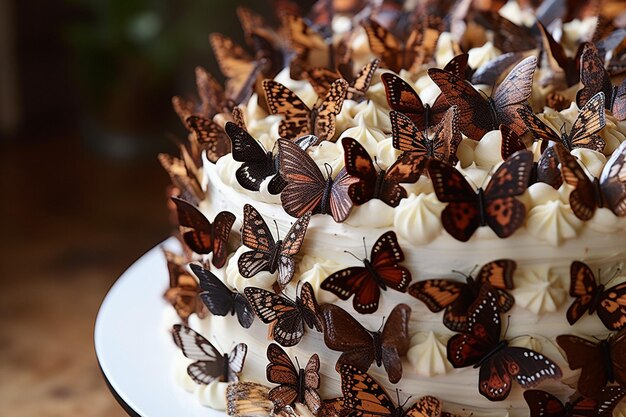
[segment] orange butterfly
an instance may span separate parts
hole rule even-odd
[[[207,317],[208,311],[200,297],[200,288],[196,279],[189,273],[185,267],[190,260],[185,257],[177,255],[172,252],[163,249],[167,264],[169,275],[169,287],[164,295],[165,299],[172,305],[183,323],[187,324],[190,316],[195,313],[200,318]]]
[[[355,75],[353,72],[351,64],[339,64],[335,72],[326,68],[319,67],[306,71],[305,76],[313,87],[318,96],[323,97],[329,92],[333,82],[339,79],[345,79],[349,85],[345,98],[359,102],[365,100],[365,95],[370,86],[374,74],[380,63],[379,59],[374,59],[367,64]]]

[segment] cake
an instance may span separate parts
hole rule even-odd
[[[530,2],[355,2],[319,1],[305,19],[292,2],[277,2],[280,24],[273,27],[249,9],[238,9],[249,51],[222,34],[209,37],[227,84],[225,88],[201,67],[196,69],[199,100],[176,97],[172,102],[189,133],[177,156],[159,156],[172,181],[170,206],[176,219],[180,253],[165,253],[170,275],[165,322],[181,352],[172,360],[176,381],[205,405],[235,415],[399,415],[402,405],[413,415],[538,416],[605,415],[625,416],[626,356],[626,192],[626,82],[613,87],[624,71],[624,36],[619,27],[625,8],[563,9],[563,14]]]

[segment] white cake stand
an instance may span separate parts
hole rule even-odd
[[[162,246],[175,250],[177,243],[174,239],[170,239],[149,251],[124,272],[107,294],[100,308],[95,325],[95,350],[98,361],[106,381],[113,395],[130,416],[153,417],[164,417],[181,416],[224,417],[225,413],[201,406],[194,397],[175,384],[171,369],[172,359],[176,353],[174,343],[169,343],[168,336],[161,322],[166,304],[162,296],[169,279],[165,259],[160,248]]]

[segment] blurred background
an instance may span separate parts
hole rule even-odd
[[[13,416],[122,416],[126,415],[107,390],[96,362],[93,347],[93,326],[98,307],[115,279],[136,259],[170,234],[165,189],[169,181],[156,159],[157,152],[176,151],[169,137],[186,134],[169,102],[173,95],[195,92],[194,67],[202,64],[218,77],[219,73],[206,36],[213,31],[222,32],[242,42],[242,36],[235,12],[236,5],[246,5],[262,13],[271,9],[262,2],[249,0],[0,0],[0,237],[0,414]]]

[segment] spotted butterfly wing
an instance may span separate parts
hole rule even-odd
[[[260,288],[246,287],[244,293],[259,319],[266,324],[273,324],[272,332],[274,340],[281,345],[286,347],[293,346],[299,343],[304,333],[305,324],[310,328],[318,331],[322,330],[318,314],[318,307],[312,287],[309,283],[304,283],[300,294],[294,301],[283,295],[278,295],[274,293]]]
[[[320,378],[319,373],[320,361],[317,354],[312,355],[304,369],[296,369],[288,355],[279,345],[273,343],[268,346],[267,355],[269,362],[266,369],[266,376],[269,382],[280,384],[269,392],[268,397],[274,404],[276,410],[280,410],[287,406],[293,405],[297,402],[306,405],[315,416],[322,404],[321,399],[317,391],[320,385]]]
[[[309,70],[305,74],[318,96],[322,97],[326,95],[330,89],[333,82],[339,79],[345,79],[348,83],[348,89],[346,93],[345,99],[360,102],[365,100],[365,95],[370,86],[373,76],[379,65],[380,60],[374,59],[368,63],[355,75],[352,71],[352,66],[348,64],[340,64],[337,71],[335,71],[320,67]]]
[[[447,232],[459,241],[467,241],[479,227],[488,225],[499,237],[505,238],[513,234],[524,222],[526,211],[525,206],[514,197],[523,194],[528,186],[533,164],[533,157],[531,151],[519,151],[512,155],[496,170],[484,191],[480,187],[478,192],[474,191],[462,174],[449,164],[433,159],[429,161],[427,167],[437,196],[440,201],[449,203],[441,214],[442,223]]]
[[[501,401],[507,398],[511,390],[513,381],[517,382],[522,388],[531,388],[548,379],[559,379],[562,375],[561,371],[557,364],[545,356],[530,349],[509,346],[506,340],[500,341],[501,321],[497,295],[488,284],[481,288],[480,294],[469,310],[467,329],[462,333],[454,335],[447,343],[447,357],[451,364],[456,368],[472,366],[479,368],[479,393],[492,401]]]
[[[408,269],[399,264],[405,259],[403,253],[399,245],[395,232],[389,231],[380,236],[372,248],[370,259],[363,259],[364,266],[346,268],[332,274],[322,282],[321,288],[331,292],[343,300],[347,300],[354,295],[353,306],[356,311],[362,314],[374,313],[378,308],[381,289],[385,291],[388,287],[401,292],[405,292],[411,280],[411,275]]]
[[[592,341],[572,335],[561,335],[556,337],[556,342],[565,352],[569,366],[573,370],[582,369],[577,384],[577,389],[584,397],[596,398],[608,383],[617,382],[621,387],[626,387],[626,328],[622,328],[619,332],[600,342]]]
[[[528,129],[516,111],[524,107],[530,95],[531,91],[533,76],[536,66],[536,57],[528,57],[515,66],[506,77],[496,88],[492,96],[486,99],[467,81],[456,75],[441,69],[433,68],[428,70],[429,76],[441,90],[449,105],[454,105],[458,107],[460,128],[465,135],[474,140],[479,140],[489,131],[498,129],[500,124],[506,124],[519,135],[523,135]]]
[[[164,295],[165,299],[173,306],[177,314],[186,325],[190,316],[195,313],[200,318],[206,317],[207,312],[199,297],[199,289],[198,284],[194,278],[188,273],[184,266],[187,262],[186,258],[175,254],[167,250],[163,250],[167,263],[169,278],[169,286]]]
[[[297,145],[287,140],[279,139],[278,143],[281,175],[287,183],[281,194],[281,200],[283,207],[288,214],[294,217],[300,217],[309,211],[315,214],[330,214],[337,223],[345,220],[349,214],[352,207],[352,202],[348,194],[349,186],[358,180],[349,176],[343,168],[333,180],[331,171],[328,166],[326,179],[311,157]]]
[[[176,204],[179,222],[182,232],[183,241],[196,253],[201,254],[213,253],[212,264],[218,268],[224,266],[228,252],[227,244],[231,229],[236,217],[232,213],[225,211],[218,213],[215,218],[213,224],[195,207],[186,201],[176,197],[171,197],[172,201]]]
[[[187,119],[187,123],[194,132],[200,145],[206,152],[207,158],[214,163],[220,158],[230,152],[230,141],[223,128],[211,120],[197,116],[191,116]]]
[[[316,136],[321,140],[332,140],[335,133],[335,119],[341,110],[349,86],[346,80],[340,79],[332,83],[326,96],[311,109],[294,93],[282,84],[272,80],[263,80],[263,87],[266,95],[267,103],[271,113],[284,116],[279,125],[279,135],[284,138],[295,138],[311,134]]]
[[[527,390],[523,393],[530,410],[530,417],[613,417],[613,411],[617,405],[626,394],[626,390],[618,386],[611,386],[603,389],[598,398],[595,399],[579,396],[572,401],[564,404],[557,398],[551,394],[547,392],[539,390]]]
[[[206,339],[201,335],[190,328],[182,325],[173,325],[173,335],[175,344],[179,347],[184,355],[188,358],[195,361],[188,366],[187,370],[190,377],[198,384],[206,385],[213,381],[217,380],[223,382],[237,382],[240,374],[243,368],[247,351],[247,345],[241,343],[235,346],[230,354],[222,354]]]
[[[233,40],[219,33],[212,33],[209,37],[210,43],[216,57],[217,62],[223,75],[227,78],[225,94],[239,104],[247,100],[253,92],[253,88],[260,71],[262,65],[255,61],[254,57],[250,56],[241,46],[236,44]]]
[[[201,290],[200,297],[211,313],[218,316],[236,315],[239,322],[242,327],[247,328],[251,326],[254,319],[254,314],[246,298],[241,294],[235,291],[230,290],[220,279],[208,270],[201,267],[200,265],[191,263],[190,267],[194,274],[198,277]]]
[[[284,27],[287,29],[287,38],[289,45],[295,54],[290,63],[290,73],[292,78],[297,79],[301,79],[306,70],[315,67],[331,67],[334,59],[333,49],[327,41],[324,34],[320,32],[306,22],[304,18],[295,14],[289,13],[285,13],[282,18]]]
[[[229,384],[226,389],[226,411],[229,416],[234,417],[269,417],[272,413],[274,405],[268,398],[270,388],[261,384],[250,382],[238,382],[240,383]]]
[[[172,184],[176,189],[174,196],[178,197],[190,202],[194,205],[198,205],[204,197],[204,192],[199,182],[195,176],[186,165],[184,160],[162,153],[158,155],[159,161],[170,177]]]

